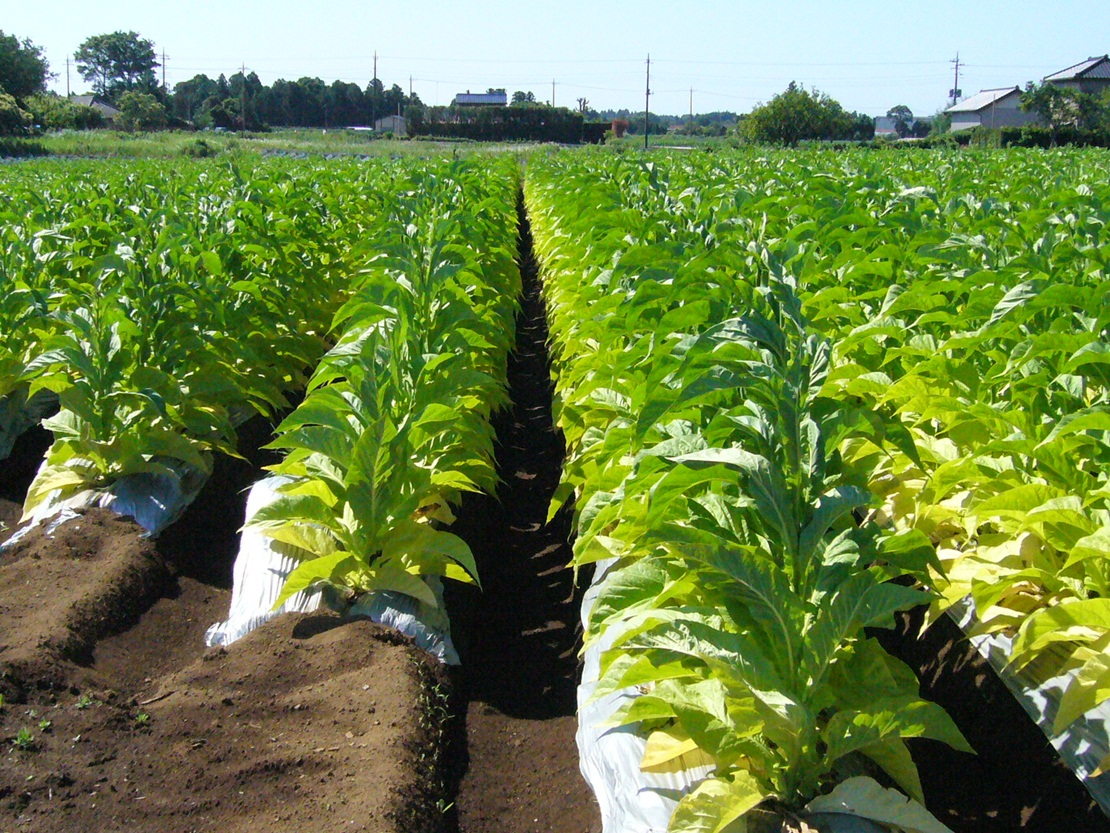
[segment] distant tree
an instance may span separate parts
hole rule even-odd
[[[530,91],[527,92],[518,90],[511,95],[511,104],[516,105],[521,105],[535,103],[536,99],[534,93]]]
[[[158,88],[154,71],[160,65],[156,60],[153,42],[140,37],[136,32],[118,32],[93,36],[82,43],[75,54],[78,71],[87,82],[92,83],[95,93],[115,102],[124,92],[135,91],[152,93]]]
[[[50,92],[37,94],[26,99],[25,106],[32,116],[34,123],[48,130],[82,130],[102,127],[104,123],[103,114],[97,109],[77,104],[71,100]]]
[[[7,93],[0,91],[0,135],[15,135],[23,133],[31,126],[31,114],[21,108],[15,98]]]
[[[42,48],[36,46],[27,38],[21,42],[13,35],[8,35],[0,30],[0,89],[20,101],[32,95],[46,91],[46,81],[52,77]]]
[[[770,102],[756,107],[740,125],[744,136],[752,141],[793,146],[803,140],[851,138],[854,125],[852,116],[845,112],[839,103],[827,95],[816,91],[810,92],[792,81],[785,91],[774,97]]]
[[[952,115],[945,110],[941,110],[936,113],[933,118],[930,127],[930,135],[935,136],[943,135],[950,132],[952,121]]]
[[[891,108],[887,111],[886,116],[894,120],[894,127],[899,137],[904,138],[912,134],[914,123],[914,115],[911,109],[906,105],[900,104]]]
[[[384,94],[386,109],[384,115],[399,115],[403,113],[407,99],[403,90],[399,85],[395,84]]]
[[[1083,132],[1110,127],[1110,94],[1096,95],[1048,83],[1036,85],[1030,82],[1021,96],[1021,110],[1036,114],[1043,124],[1050,129],[1054,144],[1061,129],[1067,126]]]
[[[205,75],[200,74],[187,81],[180,82],[175,85],[170,100],[171,112],[175,118],[202,126],[210,126],[205,120],[205,102],[216,95],[218,90],[217,82]]]
[[[1089,119],[1093,116],[1092,95],[1065,87],[1059,87],[1055,84],[1045,83],[1036,84],[1031,81],[1026,85],[1026,91],[1021,93],[1021,109],[1033,113],[1051,130],[1054,136],[1062,127],[1085,128],[1084,117]]]
[[[578,112],[585,116],[590,110],[589,103],[588,99],[582,97],[577,99]]]
[[[160,129],[165,127],[167,123],[167,112],[165,106],[153,95],[149,93],[136,91],[123,92],[118,98],[117,103],[120,114],[117,118],[118,123],[126,130],[130,131],[137,130],[147,131]]]

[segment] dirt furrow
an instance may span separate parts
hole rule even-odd
[[[499,418],[497,462],[502,483],[497,498],[475,497],[467,501],[454,528],[473,548],[483,583],[482,590],[450,588],[448,602],[462,663],[458,735],[452,749],[459,784],[453,819],[461,833],[593,833],[601,828],[596,802],[579,773],[575,742],[579,633],[577,623],[583,581],[576,589],[570,569],[570,512],[563,512],[547,525],[548,504],[559,479],[564,452],[562,439],[551,420],[552,394],[548,363],[546,322],[527,221],[522,212],[520,252],[525,294],[517,325],[517,346],[508,366],[512,409]]]

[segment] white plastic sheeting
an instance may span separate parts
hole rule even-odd
[[[1110,754],[1110,701],[1106,701],[1088,712],[1057,737],[1052,736],[1051,730],[1062,696],[1075,672],[1054,675],[1041,682],[1036,679],[1037,660],[1017,673],[1008,663],[1013,639],[1001,634],[979,634],[968,637],[972,644],[989,663],[1026,712],[1042,729],[1061,758],[1083,783],[1106,814],[1110,815],[1110,773],[1093,776],[1103,758]],[[970,632],[977,623],[973,604],[968,597],[951,607],[949,613],[965,632]]]
[[[53,492],[35,508],[27,522],[8,539],[4,546],[13,545],[37,525],[45,524],[49,534],[59,525],[77,516],[81,510],[96,507],[106,508],[118,514],[134,518],[150,537],[154,537],[180,517],[195,498],[208,479],[208,475],[178,461],[163,461],[168,473],[142,473],[122,477],[104,489],[86,489],[62,499],[59,492]],[[45,460],[39,470],[46,465]]]
[[[391,592],[367,594],[354,605],[346,605],[333,594],[316,590],[297,593],[274,610],[285,579],[298,563],[294,548],[271,539],[248,527],[241,533],[240,548],[234,564],[232,597],[228,619],[209,628],[205,636],[208,646],[226,646],[268,621],[285,612],[311,612],[324,605],[348,616],[367,616],[376,622],[396,629],[413,638],[418,645],[446,664],[457,665],[460,661],[450,638],[449,625],[442,604],[442,585],[437,576],[426,580],[439,602],[438,608],[432,608],[407,595]],[[255,483],[248,496],[245,520],[249,521],[261,508],[275,501],[280,486],[290,481],[286,477],[272,476]]]
[[[627,689],[590,701],[599,678],[601,655],[613,640],[603,638],[592,643],[585,651],[582,679],[577,691],[578,709],[578,727],[576,738],[579,749],[581,772],[596,796],[601,814],[604,833],[665,833],[679,798],[712,772],[712,766],[701,766],[672,773],[644,773],[640,767],[647,741],[635,733],[635,727],[605,728],[600,725],[609,719],[619,707],[637,694],[636,689]],[[585,625],[602,585],[613,570],[615,559],[597,563],[593,581],[585,593],[582,605],[582,620]]]

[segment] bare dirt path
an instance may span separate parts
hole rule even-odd
[[[561,436],[552,425],[546,322],[527,220],[522,214],[521,267],[524,279],[524,299],[518,321],[516,350],[510,360],[509,380],[512,409],[498,420],[498,465],[502,482],[497,499],[476,497],[466,503],[454,528],[473,548],[484,586],[482,591],[451,588],[448,604],[463,665],[459,685],[460,714],[465,730],[465,743],[454,743],[454,761],[460,778],[454,816],[460,833],[594,833],[601,828],[596,802],[579,773],[575,741],[579,635],[577,624],[583,580],[575,589],[570,564],[570,513],[564,511],[550,524],[545,524],[549,501],[559,479],[564,452]]]

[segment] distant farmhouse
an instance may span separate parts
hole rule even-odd
[[[952,118],[950,131],[954,132],[981,126],[990,128],[1019,127],[1038,122],[1036,114],[1024,112],[1021,108],[1021,88],[1015,87],[984,90],[945,110]]]
[[[115,121],[120,114],[119,110],[111,105],[99,100],[95,95],[74,95],[69,98],[69,101],[78,106],[89,107],[100,112],[106,122],[110,123]]]
[[[407,137],[407,127],[405,117],[397,115],[390,115],[374,121],[374,131],[380,133],[391,133],[397,137]]]
[[[954,132],[980,126],[992,128],[1017,127],[1040,123],[1036,115],[1021,110],[1021,87],[1013,87],[984,90],[946,109],[952,119],[950,131]],[[1083,93],[1100,93],[1110,87],[1110,55],[1094,57],[1044,77],[1042,83],[1073,89]]]
[[[483,93],[460,93],[456,95],[452,103],[455,107],[488,106],[507,106],[508,102],[508,97],[505,90],[500,90]]]
[[[1063,87],[1074,89],[1082,93],[1098,94],[1110,87],[1110,55],[1104,55],[1099,57],[1091,57],[1085,61],[1045,77],[1042,81]]]

